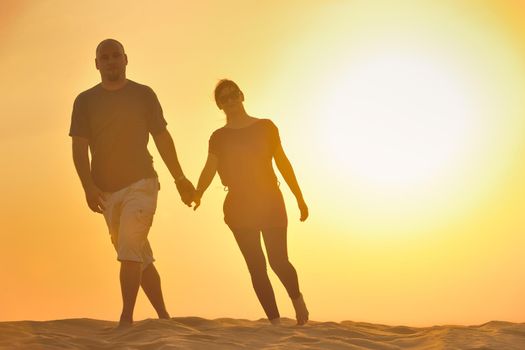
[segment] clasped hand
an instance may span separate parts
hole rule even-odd
[[[190,207],[192,206],[192,203],[194,199],[195,193],[195,188],[191,182],[187,179],[185,178],[175,182],[178,191],[181,197],[182,202],[186,205]]]

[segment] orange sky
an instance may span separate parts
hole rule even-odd
[[[475,324],[493,320],[524,322],[525,204],[524,167],[525,136],[525,7],[523,1],[285,1],[201,1],[197,2],[159,1],[152,4],[125,1],[78,3],[59,0],[6,2],[0,12],[1,121],[0,142],[2,250],[4,262],[0,267],[4,287],[0,289],[0,321],[29,319],[36,320],[81,317],[116,319],[120,309],[118,266],[102,217],[89,212],[73,166],[68,131],[74,96],[100,81],[94,66],[94,48],[100,40],[111,36],[124,42],[129,59],[128,78],[152,86],[160,99],[186,175],[196,181],[206,157],[208,136],[225,121],[213,102],[212,91],[218,79],[227,77],[237,81],[245,93],[247,111],[255,116],[271,118],[279,127],[285,149],[295,169],[312,216],[303,224],[290,191],[282,185],[289,216],[289,255],[299,273],[302,289],[314,320],[348,320],[410,325]],[[257,319],[264,315],[251,288],[248,272],[229,229],[223,223],[221,210],[224,191],[216,178],[197,213],[183,206],[153,145],[151,149],[162,185],[156,217],[150,235],[170,312],[175,316],[226,317]],[[291,304],[278,280],[270,273],[283,317],[293,317]],[[143,293],[137,303],[136,320],[155,316]]]

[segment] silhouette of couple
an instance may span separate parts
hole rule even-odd
[[[270,322],[276,325],[280,323],[280,316],[266,268],[266,261],[259,238],[262,233],[270,266],[287,290],[296,312],[297,324],[302,325],[308,321],[309,314],[299,287],[297,273],[287,256],[287,213],[272,164],[272,159],[296,198],[303,222],[308,216],[308,208],[304,200],[292,167],[281,145],[278,130],[272,121],[249,116],[243,107],[244,95],[234,81],[220,80],[215,89],[215,104],[226,114],[226,124],[211,135],[209,142],[209,154],[196,188],[184,175],[158,99],[152,89],[126,78],[127,55],[122,44],[115,39],[105,39],[97,46],[95,63],[101,77],[101,83],[79,94],[74,103],[69,134],[72,138],[74,164],[84,190],[88,206],[92,211],[103,214],[120,264],[120,281],[123,305],[119,326],[132,325],[133,312],[139,288],[143,289],[160,318],[170,318],[164,303],[159,274],[154,265],[153,253],[147,238],[157,204],[157,194],[160,187],[147,146],[150,133],[163,160],[173,177],[182,201],[195,210],[200,206],[202,196],[217,172],[228,191],[223,207],[225,222],[231,229],[248,267],[254,290]]]

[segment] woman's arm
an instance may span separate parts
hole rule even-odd
[[[308,217],[309,213],[308,208],[305,202],[300,188],[298,183],[293,169],[291,164],[283,150],[282,146],[279,142],[274,153],[274,159],[277,167],[289,187],[296,198],[300,211],[301,215],[300,220],[305,221]]]
[[[200,205],[201,198],[205,191],[211,183],[217,171],[218,159],[214,154],[208,152],[208,157],[206,161],[205,165],[200,175],[197,187],[193,201],[195,202],[194,210],[196,210]]]

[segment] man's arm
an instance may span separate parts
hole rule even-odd
[[[91,210],[98,213],[102,213],[104,209],[104,202],[103,193],[94,183],[91,176],[89,157],[88,153],[89,149],[89,140],[86,138],[74,136],[72,138],[72,149],[74,165],[85,192],[87,204]]]
[[[305,202],[300,188],[295,175],[294,171],[290,162],[285,154],[281,144],[279,142],[274,153],[274,158],[276,165],[292,192],[296,198],[300,211],[301,215],[300,220],[305,221],[309,215],[308,208]]]
[[[169,131],[167,129],[157,134],[153,135],[154,142],[163,160],[175,181],[178,190],[182,200],[186,205],[190,206],[193,199],[195,189],[191,183],[184,175],[178,159],[174,143]]]
[[[194,200],[195,204],[194,211],[199,207],[202,196],[211,183],[215,175],[217,170],[218,160],[216,156],[212,153],[208,153],[208,157],[204,167],[199,178]]]

